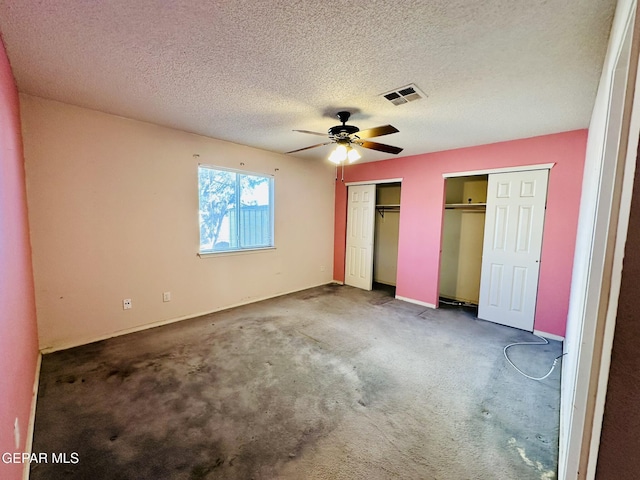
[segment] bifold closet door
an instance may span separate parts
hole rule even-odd
[[[489,175],[485,230],[483,244],[483,253],[478,318],[533,332],[546,201],[548,177],[548,170],[538,170],[493,174]]]
[[[372,290],[373,274],[373,249],[374,243],[375,209],[376,185],[355,185],[348,187],[348,204],[345,273],[345,284],[368,290]]]

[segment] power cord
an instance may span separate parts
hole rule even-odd
[[[568,353],[563,353],[555,358],[552,365],[550,369],[544,376],[540,377],[535,377],[528,375],[522,371],[512,362],[508,356],[507,351],[510,347],[518,345],[545,345],[549,344],[547,339],[536,334],[532,334],[543,341],[541,342],[518,342],[510,344],[504,347],[503,352],[505,358],[510,365],[519,373],[525,377],[533,380],[540,381],[545,379],[551,375],[561,357]]]

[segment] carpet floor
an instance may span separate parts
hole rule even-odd
[[[560,367],[543,381],[532,381],[517,373],[503,358],[503,347],[510,342],[537,340],[532,334],[476,319],[474,310],[458,307],[431,309],[397,300],[386,290],[365,291],[346,286],[329,285],[43,356],[37,405],[33,452],[47,452],[49,462],[31,464],[31,479],[151,479],[369,479],[495,479],[516,480],[555,478],[557,469]],[[513,362],[532,376],[544,376],[563,347],[552,340],[547,346],[515,346],[508,351]]]

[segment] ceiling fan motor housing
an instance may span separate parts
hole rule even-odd
[[[349,136],[358,132],[359,128],[355,126],[346,124],[350,117],[350,112],[346,111],[339,111],[336,116],[342,123],[342,125],[331,127],[328,131],[329,136],[335,139],[345,139],[349,138]]]
[[[336,138],[342,138],[347,137],[358,132],[359,128],[355,126],[351,125],[339,125],[337,126],[331,127],[328,131],[329,136]]]

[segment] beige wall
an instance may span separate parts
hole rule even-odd
[[[161,322],[165,322],[331,282],[333,233],[334,169],[326,163],[307,161],[51,101],[22,94],[21,101],[29,209],[40,345],[44,349],[55,349],[86,342]],[[198,162],[275,175],[275,250],[202,258],[197,256],[199,242],[197,168]],[[132,298],[133,309],[122,309],[122,299]],[[163,302],[162,293],[171,290],[172,302]]]

